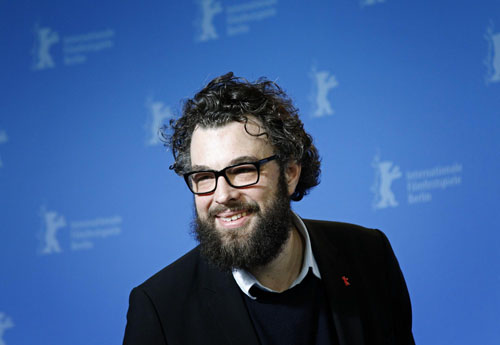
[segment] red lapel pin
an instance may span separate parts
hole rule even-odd
[[[345,285],[345,286],[349,286],[351,285],[349,281],[348,280],[349,278],[345,276],[342,276],[342,279]]]

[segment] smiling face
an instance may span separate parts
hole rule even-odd
[[[197,216],[195,232],[205,256],[222,269],[239,268],[247,268],[266,264],[276,256],[288,237],[290,226],[290,204],[289,197],[294,191],[300,175],[300,167],[296,164],[289,164],[281,174],[278,161],[274,160],[261,165],[258,184],[242,188],[231,187],[223,177],[219,177],[216,190],[212,193],[203,195],[195,195],[195,204]],[[194,131],[191,142],[191,162],[192,170],[221,170],[228,166],[244,162],[253,162],[275,155],[273,147],[269,144],[266,135],[257,136],[247,133],[260,134],[260,127],[249,121],[246,126],[238,122],[232,122],[224,126],[215,128],[198,128]]]

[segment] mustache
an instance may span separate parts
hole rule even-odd
[[[208,213],[208,217],[214,217],[218,215],[219,213],[228,211],[233,212],[241,211],[258,212],[260,211],[260,206],[256,203],[246,203],[239,201],[235,201],[224,205],[217,205],[210,209],[209,209]]]

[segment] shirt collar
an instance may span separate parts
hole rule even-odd
[[[299,216],[292,211],[292,221],[295,226],[303,237],[305,245],[304,255],[302,268],[298,276],[288,289],[290,289],[301,283],[306,276],[310,269],[312,269],[312,273],[317,277],[321,279],[321,276],[315,259],[312,251],[310,239],[307,228]],[[241,269],[233,269],[232,273],[235,280],[242,292],[252,299],[256,299],[248,292],[253,285],[256,285],[263,290],[271,292],[277,292],[264,286],[248,271]]]

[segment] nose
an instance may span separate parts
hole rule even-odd
[[[235,188],[228,184],[227,180],[222,176],[218,176],[217,187],[214,193],[214,201],[219,204],[226,204],[230,201],[238,199],[240,193],[239,189]]]

